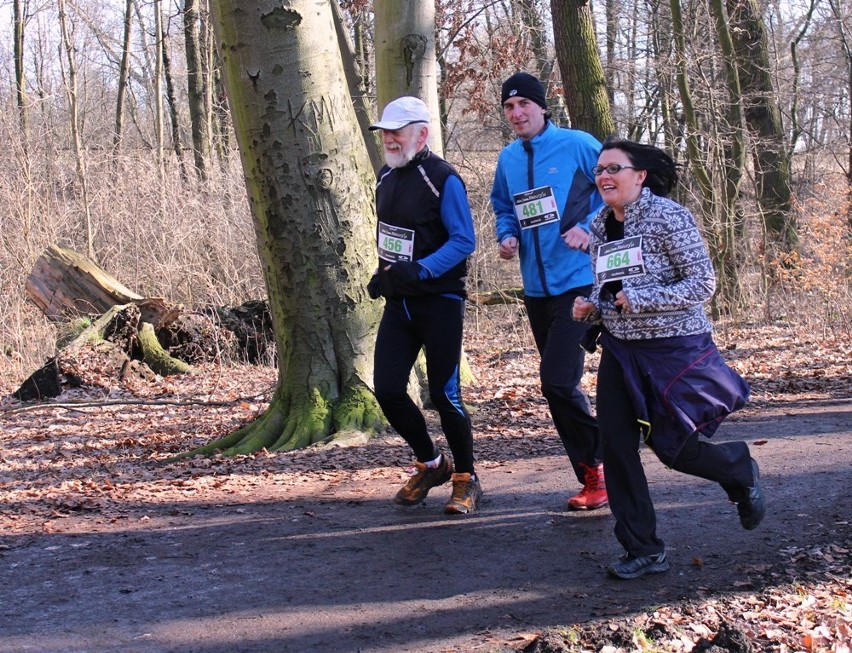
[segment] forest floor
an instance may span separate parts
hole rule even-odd
[[[468,324],[467,353],[476,379],[464,392],[473,413],[477,467],[486,493],[480,511],[466,517],[441,514],[450,487],[435,488],[422,506],[405,509],[390,503],[411,462],[403,441],[389,432],[351,446],[322,445],[298,452],[187,459],[167,464],[165,459],[227,433],[264,410],[277,376],[270,368],[202,366],[199,374],[117,386],[108,380],[66,393],[50,404],[22,405],[6,396],[16,387],[0,384],[0,484],[0,653],[73,653],[400,652],[451,653],[672,651],[849,653],[852,640],[852,345],[849,338],[796,333],[784,326],[723,328],[715,336],[724,355],[752,384],[751,404],[725,422],[715,439],[744,439],[760,464],[769,513],[758,529],[745,532],[718,486],[665,469],[646,449],[642,453],[672,567],[668,573],[625,582],[608,579],[604,567],[620,554],[608,508],[582,514],[565,510],[565,499],[578,490],[538,390],[537,356],[517,314],[502,307],[487,327],[474,315]],[[586,381],[592,391],[597,355],[589,357]]]

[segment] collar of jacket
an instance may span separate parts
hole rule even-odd
[[[428,145],[424,145],[423,149],[416,153],[410,162],[400,169],[405,170],[415,167],[421,163],[425,158],[429,156],[430,152]]]
[[[651,202],[654,195],[648,187],[643,187],[638,198],[632,202],[626,204],[624,208],[625,218],[626,223],[628,216],[632,216],[636,212],[641,213]]]
[[[530,139],[527,140],[530,144],[534,145],[551,129],[557,129],[556,125],[554,125],[550,119],[545,119],[545,123],[544,127],[541,132],[536,135]],[[522,139],[518,138],[517,141],[523,146]]]

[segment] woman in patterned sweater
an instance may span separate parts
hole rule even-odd
[[[655,147],[623,140],[606,141],[593,174],[606,205],[592,221],[590,253],[596,282],[589,297],[575,299],[573,318],[599,324],[602,351],[597,380],[597,412],[603,444],[604,465],[611,509],[616,521],[614,532],[626,553],[607,568],[610,575],[623,580],[668,570],[664,541],[657,536],[655,512],[639,453],[640,436],[662,462],[673,469],[717,482],[736,505],[743,528],[755,529],[766,511],[758,480],[758,468],[745,441],[711,444],[698,436],[710,437],[725,416],[743,406],[750,390],[744,380],[724,362],[711,337],[712,327],[703,306],[715,291],[715,273],[694,218],[687,209],[667,197],[677,180],[676,164],[665,152]]]

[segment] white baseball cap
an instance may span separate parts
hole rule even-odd
[[[392,101],[386,105],[380,121],[370,126],[369,130],[397,130],[413,123],[430,123],[429,110],[423,101],[418,98],[410,96],[403,96]]]

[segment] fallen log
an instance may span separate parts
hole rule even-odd
[[[487,306],[490,305],[513,304],[522,302],[524,295],[523,288],[507,288],[505,289],[499,289],[485,293],[475,293],[470,295],[470,301],[475,304]]]
[[[123,382],[131,370],[142,376],[157,374],[164,376],[193,371],[189,364],[170,355],[157,339],[156,328],[165,328],[182,313],[182,307],[158,298],[146,298],[130,290],[88,258],[72,250],[52,244],[36,262],[27,280],[25,288],[29,298],[49,320],[56,322],[73,320],[82,317],[91,318],[93,322],[69,341],[58,345],[58,352],[20,386],[13,396],[21,400],[41,399],[59,396],[66,387],[109,384],[114,381]],[[85,370],[89,378],[82,377],[79,370]]]
[[[25,290],[29,298],[49,320],[59,322],[83,316],[92,317],[102,315],[114,306],[132,304],[139,306],[143,322],[149,322],[157,328],[164,326],[181,313],[181,307],[167,303],[163,298],[146,298],[132,291],[92,261],[78,252],[55,245],[50,245],[36,262],[25,284]]]
[[[57,353],[23,383],[13,396],[23,401],[59,396],[67,387],[90,386],[107,387],[116,382],[122,383],[129,377],[165,376],[193,371],[192,364],[217,360],[236,360],[275,365],[275,347],[268,307],[265,301],[248,302],[237,308],[209,308],[188,312],[180,304],[171,304],[160,298],[146,298],[131,290],[86,257],[72,250],[52,245],[38,259],[26,283],[26,292],[31,300],[49,320],[71,322],[83,317],[92,320],[87,327],[57,344]]]

